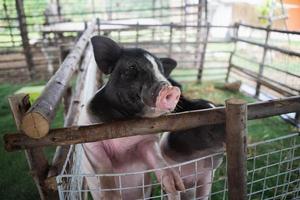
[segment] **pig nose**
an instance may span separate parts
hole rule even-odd
[[[179,100],[180,95],[181,93],[179,88],[174,86],[172,86],[166,85],[168,86],[163,86],[159,92],[159,94],[156,100],[156,107],[162,110],[170,111],[174,110]]]

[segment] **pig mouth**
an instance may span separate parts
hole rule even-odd
[[[144,110],[141,115],[141,117],[152,118],[158,117],[169,113],[173,110],[162,110],[158,108],[154,107],[146,106],[144,109]]]
[[[144,98],[141,98],[141,100],[144,105],[143,111],[139,114],[142,117],[152,118],[157,117],[162,115],[167,114],[173,111],[174,110],[169,110],[161,109],[155,106],[155,103],[150,105]],[[156,96],[155,100],[157,98]]]

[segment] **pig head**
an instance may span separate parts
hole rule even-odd
[[[95,60],[101,71],[109,76],[107,83],[100,89],[96,93],[88,103],[85,110],[86,114],[86,124],[98,123],[140,117],[156,117],[170,112],[174,110],[179,99],[180,95],[180,89],[171,85],[166,78],[169,74],[171,69],[176,66],[176,62],[169,58],[158,58],[143,49],[135,48],[123,48],[109,38],[98,36],[94,36],[91,40],[94,52]],[[140,176],[136,175],[131,175],[119,177],[105,176],[105,174],[138,172],[144,170],[165,167],[167,164],[161,154],[158,142],[160,136],[156,135],[136,136],[106,140],[92,143],[87,143],[83,145],[85,155],[82,161],[83,165],[83,173],[88,174],[100,174],[100,178],[91,177],[86,179],[94,199],[136,199],[150,197],[150,186],[145,191],[139,186],[146,185],[151,185],[149,173]],[[157,178],[162,184],[167,193],[174,193],[179,190],[184,190],[184,186],[177,172],[172,169],[165,169],[154,172]],[[122,188],[133,188],[129,190],[122,189]]]

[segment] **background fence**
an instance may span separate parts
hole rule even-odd
[[[159,0],[137,1],[126,2],[117,0],[111,1],[104,1],[86,0],[76,1],[72,0],[62,1],[57,0],[53,1],[40,0],[38,1],[27,0],[23,1],[19,0],[12,1],[2,0],[0,10],[0,27],[1,31],[0,38],[0,82],[24,82],[34,78],[43,79],[48,79],[59,66],[59,61],[62,56],[62,60],[70,46],[74,45],[74,41],[77,37],[84,29],[84,21],[90,21],[94,18],[98,18],[102,21],[127,24],[135,24],[138,22],[145,24],[179,23],[185,25],[200,25],[204,23],[207,18],[207,12],[206,1],[185,1],[177,0],[163,1]],[[53,29],[52,25],[65,22],[67,23],[60,26],[63,30],[47,31]],[[71,29],[64,30],[70,26]],[[80,28],[72,29],[77,26]]]

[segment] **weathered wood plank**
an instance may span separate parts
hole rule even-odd
[[[65,118],[64,127],[67,127],[77,125],[78,118],[80,113],[81,101],[83,93],[84,85],[84,81],[87,77],[86,78],[89,62],[90,64],[90,59],[92,59],[92,49],[91,45],[89,45],[86,50],[82,64],[80,68],[76,83],[75,91],[70,102],[69,108]],[[67,146],[58,146],[54,155],[51,166],[48,173],[48,177],[49,177],[47,182],[50,183],[50,187],[52,188],[53,187],[52,178],[50,177],[56,176],[61,170],[66,158],[67,154],[69,150],[69,145],[65,145]]]
[[[37,188],[41,199],[57,199],[59,195],[55,192],[46,189],[44,183],[44,181],[46,177],[48,169],[48,162],[43,152],[43,148],[38,147],[40,148],[34,148],[26,150],[25,151],[26,158],[29,166],[30,174],[32,175]],[[11,96],[8,98],[9,102],[13,115],[16,125],[17,129],[20,130],[20,126],[22,117],[30,107],[29,96],[25,94],[16,94],[18,95]]]
[[[197,111],[186,112],[177,114],[171,114],[155,118],[136,119],[86,126],[73,127],[56,129],[51,130],[49,135],[38,140],[30,138],[22,134],[8,134],[4,136],[5,144],[5,149],[8,151],[13,151],[26,148],[30,148],[42,146],[49,146],[66,145],[97,141],[102,140],[130,136],[151,134],[159,132],[184,130],[201,126],[223,123],[225,122],[225,111],[224,107],[217,108]],[[250,104],[248,106],[248,120],[263,118],[277,115],[300,111],[300,96],[299,96]]]
[[[24,116],[22,120],[21,126],[21,130],[27,135],[33,138],[39,138],[43,137],[48,134],[51,122],[55,115],[56,108],[57,108],[63,95],[68,87],[68,83],[76,69],[77,69],[77,65],[82,55],[91,35],[93,32],[95,24],[95,20],[84,33],[76,44],[72,51],[66,58],[58,70],[55,74],[50,80],[47,84],[46,87],[41,95],[32,106],[29,110]]]
[[[246,101],[238,99],[230,99],[226,101],[226,142],[227,164],[228,186],[228,190],[229,200],[246,200],[247,194],[246,164],[247,154],[247,141],[246,137],[247,133],[247,106]]]

